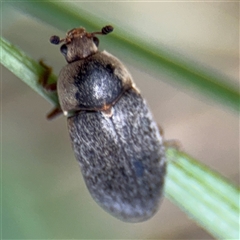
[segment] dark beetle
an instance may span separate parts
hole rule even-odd
[[[49,118],[61,111],[67,116],[68,127],[74,151],[87,186],[93,198],[101,207],[114,216],[124,221],[131,222],[140,222],[149,219],[157,210],[163,190],[166,163],[163,140],[148,108],[145,101],[141,96],[132,79],[131,75],[120,61],[106,51],[98,52],[98,41],[97,34],[107,34],[114,30],[112,26],[106,26],[99,32],[87,33],[84,28],[76,28],[69,31],[63,40],[56,36],[52,36],[50,40],[53,44],[65,43],[60,48],[68,63],[61,71],[57,81],[57,88],[61,109],[56,109],[50,114]],[[56,84],[45,87],[54,89]]]

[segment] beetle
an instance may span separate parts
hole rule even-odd
[[[128,70],[118,59],[106,51],[98,51],[99,40],[95,35],[106,35],[113,31],[113,26],[104,26],[100,32],[89,33],[82,27],[68,31],[65,38],[61,39],[57,36],[52,36],[49,41],[55,45],[62,43],[60,50],[67,62],[60,72],[57,83],[53,84],[45,84],[46,89],[56,90],[59,97],[60,107],[54,109],[47,117],[51,118],[62,111],[67,118],[67,124],[73,149],[87,187],[94,200],[106,211],[120,220],[127,222],[144,222],[156,213],[163,191],[166,168],[165,150],[162,136],[145,101],[136,87]]]

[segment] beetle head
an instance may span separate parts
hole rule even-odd
[[[66,37],[67,38],[61,39],[57,36],[52,36],[50,39],[50,43],[58,45],[56,44],[64,43],[61,47],[60,49],[66,60],[69,63],[73,62],[77,60],[83,59],[97,52],[98,50],[99,41],[97,37],[95,35],[99,34],[100,35],[105,35],[113,31],[113,27],[109,25],[102,28],[101,32],[95,32],[89,33],[83,28],[75,28],[67,32]]]

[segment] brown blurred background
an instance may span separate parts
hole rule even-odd
[[[67,130],[66,119],[62,117],[50,122],[44,118],[52,106],[2,66],[1,70],[2,90],[2,130],[3,214],[3,238],[42,239],[64,239],[68,238],[81,239],[107,239],[211,239],[212,237],[198,226],[173,204],[166,199],[163,200],[160,210],[152,219],[144,223],[136,224],[123,223],[104,212],[91,198],[84,184],[79,168],[72,151]],[[187,58],[198,65],[228,77],[237,88],[239,81],[239,2],[170,2],[102,3],[98,2],[87,3],[73,2],[76,6],[103,18],[106,22],[115,26],[126,26],[127,30],[157,45],[160,44],[177,56]],[[147,101],[157,122],[164,128],[166,139],[179,139],[185,151],[200,161],[206,164],[237,184],[239,180],[239,114],[185,86],[178,85],[164,76],[155,77],[137,68],[134,62],[127,65],[138,87]],[[65,63],[58,49],[47,42],[53,33],[64,37],[65,33],[46,25],[16,11],[6,3],[2,3],[2,35],[37,60],[43,58],[47,64],[53,66],[56,75]],[[99,48],[108,50],[103,37]],[[113,54],[117,55],[118,48]]]

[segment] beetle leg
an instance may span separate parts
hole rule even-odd
[[[164,140],[164,144],[165,148],[173,148],[179,151],[182,151],[183,148],[181,142],[179,140],[175,139],[170,139],[168,140]]]
[[[48,91],[56,91],[57,89],[57,85],[56,81],[55,83],[48,83],[49,76],[50,76],[52,72],[52,68],[45,64],[42,59],[39,62],[39,63],[44,69],[44,70],[41,76],[40,76],[38,81],[41,86]]]
[[[164,131],[162,127],[158,124],[157,124],[160,134],[164,139]]]
[[[50,76],[52,72],[52,68],[45,64],[42,59],[39,62],[39,63],[44,69],[44,70],[41,76],[40,76],[38,81],[39,83],[45,90],[50,91],[52,92],[57,91],[57,83],[48,83],[49,76]],[[59,107],[61,106],[56,106],[55,108],[50,111],[47,115],[47,119],[50,120],[51,120],[59,115],[63,113],[61,108]]]
[[[58,107],[56,107],[50,111],[47,115],[47,119],[50,120],[52,120],[54,118],[58,116],[58,115],[63,113],[62,109],[61,109],[59,105]]]
[[[162,127],[158,124],[158,127],[160,134],[163,138],[163,143],[166,149],[167,148],[175,148],[177,150],[181,151],[182,149],[182,145],[180,141],[176,139],[172,139],[166,140],[164,138],[164,131]]]

